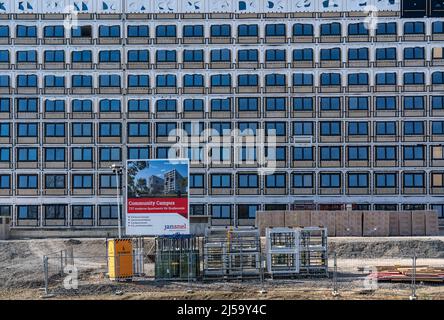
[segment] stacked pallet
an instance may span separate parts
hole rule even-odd
[[[406,266],[377,266],[375,271],[369,275],[370,278],[379,281],[404,282],[408,282],[412,281],[412,275],[413,271],[412,267]],[[444,268],[439,268],[427,266],[417,266],[416,271],[415,282],[435,282],[444,283]]]
[[[256,215],[256,226],[260,231],[261,236],[265,236],[265,229],[271,227],[325,227],[328,231],[328,236],[360,236],[377,237],[400,236],[435,236],[439,235],[439,225],[437,213],[434,211],[333,211],[300,210],[302,211],[258,211]]]

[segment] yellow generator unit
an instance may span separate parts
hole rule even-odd
[[[111,280],[115,280],[131,278],[133,277],[133,248],[131,239],[110,239],[107,244],[108,252],[108,275]]]

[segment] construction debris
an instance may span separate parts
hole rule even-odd
[[[369,276],[369,278],[379,281],[398,282],[411,282],[414,271],[411,266],[398,266],[379,266],[375,267],[376,271],[372,272]],[[416,271],[415,282],[435,282],[444,283],[444,268],[440,268],[427,266],[417,266]]]

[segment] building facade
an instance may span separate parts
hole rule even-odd
[[[191,161],[190,191],[192,216],[211,216],[213,224],[253,225],[256,210],[303,208],[338,209],[349,205],[358,210],[399,210],[435,209],[444,219],[444,23],[441,17],[403,17],[400,1],[320,1],[308,0],[282,1],[176,1],[75,1],[68,3],[53,1],[4,2],[9,6],[0,12],[0,214],[12,216],[13,229],[84,228],[109,228],[117,225],[116,179],[109,167],[112,163],[125,164],[127,159],[167,158],[171,146],[188,137],[196,137],[202,144],[197,147],[182,147]],[[275,152],[255,146],[215,146],[208,144],[234,129],[249,130],[253,136],[260,129],[275,136]],[[258,174],[258,153],[276,161],[274,173],[265,175]],[[71,14],[64,13],[62,3],[75,11]],[[430,9],[440,1],[424,1]],[[368,18],[369,12],[377,12],[373,19]],[[177,129],[184,130],[176,137]]]

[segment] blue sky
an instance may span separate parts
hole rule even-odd
[[[147,178],[152,175],[155,175],[159,177],[163,178],[164,173],[175,168],[183,177],[187,177],[188,165],[185,161],[155,160],[148,160],[149,168],[145,169],[141,171],[137,174],[136,179],[143,178]]]

